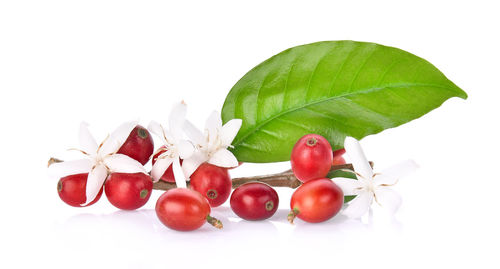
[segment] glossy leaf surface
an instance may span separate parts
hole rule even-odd
[[[291,150],[295,142],[302,136],[309,133],[317,133],[327,138],[334,149],[342,148],[345,136],[350,136],[359,139],[405,123],[417,118],[440,106],[443,102],[452,97],[467,98],[467,94],[449,80],[435,67],[425,60],[400,49],[371,43],[348,41],[326,41],[299,46],[283,51],[258,65],[241,78],[231,90],[226,99],[222,111],[222,116],[224,123],[234,118],[243,119],[243,125],[234,141],[232,150],[240,162],[272,162],[289,160]]]

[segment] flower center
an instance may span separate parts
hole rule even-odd
[[[372,180],[370,180],[367,184],[365,188],[366,188],[366,190],[370,192],[374,192],[375,189],[374,186],[372,182]]]
[[[96,166],[99,165],[104,164],[104,158],[98,155],[96,155],[94,161]]]

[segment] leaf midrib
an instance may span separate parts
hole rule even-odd
[[[237,146],[241,144],[245,139],[257,132],[271,121],[282,116],[310,106],[325,102],[358,94],[363,94],[383,90],[387,88],[400,88],[412,86],[415,87],[430,87],[444,89],[450,91],[454,88],[451,88],[439,85],[422,83],[408,83],[404,84],[397,84],[389,85],[382,87],[369,88],[359,91],[351,92],[340,95],[333,96],[310,103],[297,107],[286,110],[271,117],[262,122],[252,129],[241,138],[232,144],[232,146]]]

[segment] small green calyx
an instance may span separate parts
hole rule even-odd
[[[266,201],[265,207],[267,211],[269,211],[273,210],[274,206],[274,205],[273,201],[268,201],[267,203]]]
[[[308,146],[312,146],[316,145],[317,141],[317,139],[315,138],[311,138],[307,140],[306,143]]]
[[[148,132],[143,128],[138,128],[138,136],[143,139],[147,138],[148,136]]]
[[[149,191],[146,189],[142,189],[144,190],[141,190],[140,194],[140,198],[142,199],[146,198],[147,194],[148,196]]]
[[[216,190],[212,189],[211,189],[207,191],[207,197],[211,199],[214,199],[218,197],[218,194]]]

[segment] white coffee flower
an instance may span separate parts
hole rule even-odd
[[[88,173],[86,188],[86,202],[81,205],[86,205],[94,200],[101,189],[108,175],[113,172],[124,173],[131,173],[146,172],[142,164],[126,155],[115,153],[118,151],[137,124],[137,121],[124,123],[120,126],[99,145],[89,131],[87,123],[81,123],[79,133],[79,139],[80,149],[76,149],[82,153],[88,158],[77,160],[51,164],[48,170],[50,174],[59,178],[80,173]]]
[[[185,103],[183,102],[174,106],[169,116],[169,128],[168,130],[158,123],[153,121],[149,124],[148,129],[161,139],[165,148],[161,148],[158,150],[166,150],[159,155],[152,169],[151,174],[154,181],[157,182],[171,165],[173,165],[173,170],[176,181],[183,182],[183,186],[187,177],[183,174],[180,163],[180,158],[184,160],[190,157],[194,151],[194,146],[188,141],[183,138],[183,128],[185,120],[187,107]]]
[[[343,191],[345,196],[357,195],[354,199],[348,203],[346,208],[341,213],[351,218],[358,218],[364,215],[369,209],[374,200],[380,205],[394,213],[399,207],[401,203],[401,199],[398,193],[397,193],[389,187],[393,185],[402,177],[412,172],[418,168],[417,164],[411,160],[404,161],[380,173],[374,173],[370,164],[366,158],[362,149],[358,141],[351,137],[346,137],[344,144],[346,152],[350,158],[355,172],[357,176],[357,180],[348,178],[332,178],[333,182],[337,184]]]
[[[206,121],[204,132],[202,132],[187,120],[184,125],[184,130],[186,134],[194,143],[197,150],[189,159],[185,159],[182,166],[185,173],[188,178],[202,163],[206,162],[221,167],[234,167],[238,166],[238,161],[234,155],[226,148],[231,147],[231,144],[238,132],[242,124],[242,119],[232,119],[222,126],[222,120],[218,111],[213,111]]]

